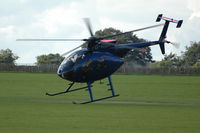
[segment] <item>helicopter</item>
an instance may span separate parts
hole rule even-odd
[[[159,14],[155,22],[159,22],[163,19],[165,23],[155,25],[137,29],[117,34],[106,36],[100,37],[96,37],[93,33],[90,21],[87,17],[84,19],[86,26],[90,34],[90,37],[85,39],[17,39],[17,41],[83,41],[87,43],[87,47],[80,50],[76,50],[84,45],[84,44],[81,45],[63,54],[62,56],[68,55],[70,52],[71,54],[63,60],[59,67],[57,71],[58,76],[65,80],[72,81],[68,85],[65,91],[51,94],[47,93],[45,94],[49,96],[53,96],[71,92],[78,91],[83,89],[87,89],[89,93],[89,101],[81,102],[81,104],[85,104],[119,96],[119,94],[116,94],[113,85],[112,81],[111,76],[115,71],[117,71],[124,62],[124,58],[129,51],[133,49],[145,48],[154,45],[159,45],[161,50],[161,54],[165,54],[165,43],[172,43],[166,40],[166,36],[167,32],[170,22],[177,24],[176,28],[180,28],[184,20],[176,20],[171,18],[165,17],[161,14]],[[115,45],[117,41],[115,40],[105,40],[118,36],[131,33],[148,29],[154,28],[159,26],[163,26],[163,28],[159,40],[140,43],[131,43]],[[92,92],[92,83],[99,80],[103,79],[108,77],[108,84],[111,91],[111,95],[106,97],[95,99]],[[72,86],[76,83],[86,83],[86,86],[78,88],[72,89]]]

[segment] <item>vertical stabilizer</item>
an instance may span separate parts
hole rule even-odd
[[[176,28],[180,28],[183,22],[183,20],[176,20],[171,18],[163,17],[163,15],[161,14],[159,14],[156,20],[156,22],[158,22],[162,20],[165,20],[165,23],[160,36],[159,40],[159,44],[162,54],[165,54],[165,45],[164,45],[166,41],[165,40],[167,32],[169,25],[170,22],[174,23],[178,23],[177,24]]]

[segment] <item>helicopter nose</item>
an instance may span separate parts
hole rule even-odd
[[[58,68],[57,72],[58,76],[59,76],[64,79],[69,78],[71,78],[73,74],[73,70],[63,65],[62,65]]]
[[[63,69],[63,68],[64,67],[60,66],[57,71],[58,76],[62,77]]]

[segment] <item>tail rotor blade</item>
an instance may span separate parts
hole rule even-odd
[[[166,43],[170,43],[171,44],[176,48],[178,49],[180,47],[180,43],[176,42],[166,41]]]

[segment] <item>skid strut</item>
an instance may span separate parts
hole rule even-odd
[[[59,95],[62,94],[71,92],[80,90],[85,89],[87,88],[89,93],[90,99],[89,101],[83,102],[79,104],[85,104],[94,102],[103,100],[118,96],[120,95],[118,94],[116,95],[114,90],[111,77],[109,75],[108,79],[110,88],[109,90],[111,90],[111,96],[101,98],[97,99],[94,99],[92,91],[92,86],[91,82],[87,82],[87,86],[79,88],[73,89],[70,88],[74,85],[74,82],[70,83],[67,89],[66,90],[66,91],[55,93],[52,94],[46,93],[46,95],[51,96]]]
[[[74,84],[74,82],[70,83],[67,89],[66,90],[66,91],[56,93],[50,94],[51,93],[46,93],[46,95],[51,96],[59,95],[62,94],[71,92],[80,90],[88,88],[88,86],[83,87],[70,90],[71,88]]]
[[[111,77],[109,75],[108,79],[109,83],[108,86],[109,84],[110,88],[112,95],[110,96],[97,99],[94,99],[93,96],[91,87],[91,83],[90,82],[86,83],[88,84],[88,88],[90,97],[90,101],[80,103],[83,104],[85,104],[94,102],[103,100],[115,97],[119,96],[119,94],[116,95],[114,90]]]

